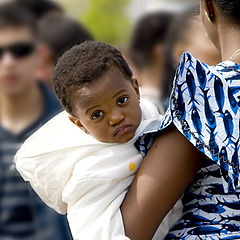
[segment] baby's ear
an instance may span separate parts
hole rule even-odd
[[[84,127],[79,119],[71,115],[68,116],[68,117],[70,121],[78,127],[87,134],[89,134],[89,133],[85,127]]]
[[[140,99],[140,94],[138,80],[136,78],[132,78],[131,81],[132,81],[132,85],[136,92],[139,99]]]

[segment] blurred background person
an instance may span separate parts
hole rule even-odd
[[[28,9],[32,13],[38,21],[40,19],[47,14],[63,13],[64,12],[63,9],[60,4],[55,1],[50,0],[9,0],[9,2],[11,1],[15,4],[18,4],[20,7]]]
[[[13,164],[13,158],[16,152],[24,141],[29,136],[48,120],[60,111],[61,107],[50,89],[36,80],[36,72],[39,62],[39,57],[37,43],[37,28],[35,20],[31,13],[13,4],[4,4],[0,6],[0,240],[47,240],[58,239],[67,240],[71,238],[65,216],[61,216],[49,208],[40,200],[27,183],[25,183],[16,170]]]
[[[147,2],[146,0],[146,5],[147,11],[151,12],[156,11],[180,13],[185,11],[187,9],[194,6],[199,5],[199,0],[148,0]]]
[[[78,22],[70,17],[67,17],[61,5],[57,1],[49,0],[12,0],[13,2],[26,9],[32,12],[36,18],[38,22],[38,27],[40,62],[39,66],[36,73],[38,79],[44,81],[48,86],[52,86],[51,85],[50,81],[56,64],[59,57],[67,50],[76,45],[88,40],[93,40],[93,38],[89,32],[85,29],[83,25]]]
[[[40,43],[39,47],[40,59],[40,65],[37,71],[37,75],[38,79],[42,80],[50,86],[51,85],[50,81],[56,64],[59,57],[61,57],[64,52],[74,46],[88,40],[94,40],[90,34],[81,24],[74,20],[62,14],[48,14],[43,17],[39,22],[39,39]]]
[[[174,15],[173,13],[161,12],[152,12],[154,13],[149,13],[140,18],[135,27],[130,45],[130,65],[132,62],[132,67],[140,85],[141,97],[147,99],[156,104],[160,112],[163,113],[163,108],[160,103],[159,98],[160,91],[162,84],[162,73],[164,65],[164,51],[166,42],[165,42],[168,30]]]
[[[151,0],[147,2],[145,13],[136,22],[132,38],[130,42],[129,55],[130,64],[133,69],[133,71],[140,83],[142,97],[152,101],[158,108],[161,113],[164,113],[164,106],[160,96],[165,95],[163,88],[163,84],[166,73],[167,75],[165,57],[165,49],[168,48],[169,32],[172,25],[172,21],[183,12],[190,7],[197,5],[197,1],[193,0],[189,1],[190,0]]]
[[[168,104],[168,97],[170,96],[170,92],[172,88],[173,80],[175,74],[176,68],[181,56],[184,52],[188,52],[197,58],[201,61],[209,65],[215,65],[221,62],[221,58],[220,53],[210,40],[202,24],[199,14],[199,6],[195,6],[187,9],[179,14],[176,15],[169,28],[168,35],[166,40],[165,51],[165,62],[164,69],[162,77],[163,80],[161,101],[165,107],[165,109]]]

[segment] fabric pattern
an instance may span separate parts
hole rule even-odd
[[[155,131],[158,132],[173,123],[182,134],[199,150],[207,157],[202,167],[197,173],[193,182],[185,193],[183,198],[184,208],[184,215],[171,231],[166,239],[240,239],[240,195],[239,184],[240,130],[240,66],[230,61],[226,61],[215,66],[209,66],[199,61],[189,54],[184,52],[177,69],[170,99],[170,104],[163,121]],[[136,144],[137,148],[144,156],[151,145],[151,142],[155,133],[152,133],[139,139]]]

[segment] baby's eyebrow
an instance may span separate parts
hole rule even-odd
[[[112,98],[116,97],[118,95],[123,92],[124,92],[128,90],[123,89],[121,90],[115,94],[114,94]]]
[[[92,109],[98,107],[100,107],[100,105],[93,105],[95,106],[91,106],[91,107],[87,109],[85,114],[86,114]]]

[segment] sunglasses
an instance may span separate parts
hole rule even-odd
[[[0,60],[1,60],[3,56],[6,52],[10,53],[13,57],[18,59],[26,57],[30,55],[35,49],[35,45],[32,43],[23,43],[19,42],[5,47],[0,47]]]

